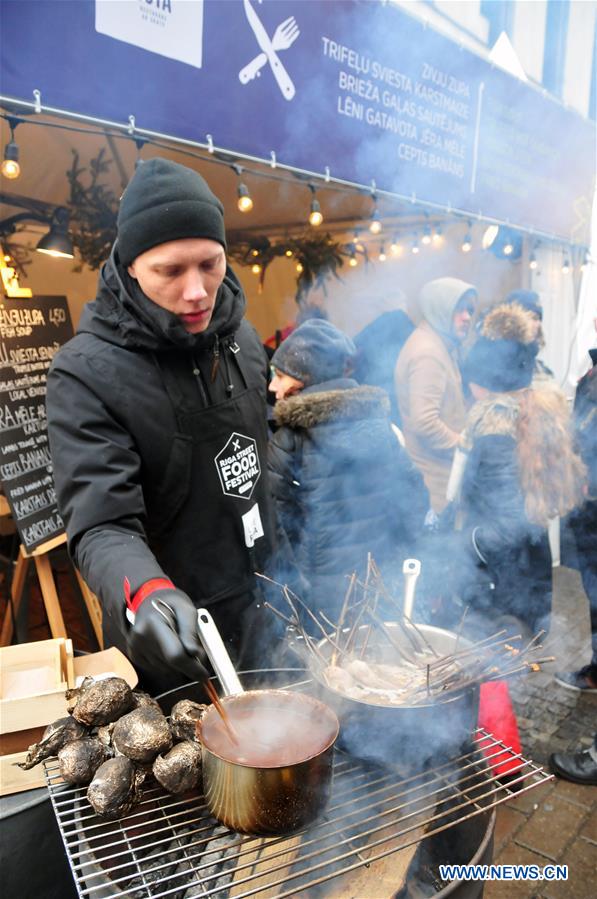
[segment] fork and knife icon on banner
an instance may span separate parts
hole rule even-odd
[[[243,0],[245,13],[260,48],[261,52],[239,72],[239,79],[243,85],[260,75],[260,71],[268,62],[282,94],[286,100],[292,100],[295,94],[295,86],[279,58],[278,52],[287,50],[299,36],[300,31],[293,15],[279,25],[271,39],[251,4],[250,0]]]

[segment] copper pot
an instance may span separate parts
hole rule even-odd
[[[213,816],[230,829],[251,834],[283,834],[305,826],[316,818],[327,804],[331,787],[333,748],[340,726],[334,712],[322,702],[304,694],[272,689],[251,691],[223,698],[221,702],[238,737],[237,746],[229,740],[215,707],[210,706],[198,726],[198,735],[203,747],[203,779],[206,802]]]
[[[328,801],[331,786],[333,749],[340,724],[335,713],[322,702],[308,695],[282,690],[267,689],[244,692],[212,617],[205,608],[197,612],[199,635],[226,695],[220,701],[238,741],[232,743],[216,707],[210,706],[197,726],[197,735],[202,745],[204,792],[207,804],[213,816],[230,829],[252,834],[282,834],[298,829],[316,818]]]

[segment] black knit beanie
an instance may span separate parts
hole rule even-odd
[[[463,365],[463,376],[468,383],[474,383],[495,393],[515,391],[530,386],[533,377],[535,360],[540,347],[532,337],[532,327],[529,311],[517,304],[504,303],[490,312],[483,323],[482,333],[470,350]]]
[[[348,363],[357,352],[352,340],[328,321],[321,319],[309,319],[287,337],[273,355],[270,363],[274,368],[299,380],[306,386],[310,386],[340,377],[346,374]]]
[[[184,238],[204,238],[213,240],[226,247],[223,207],[200,174],[186,167],[162,158],[154,158],[139,166],[121,198],[118,219],[117,250],[122,263],[127,266],[139,255],[159,244]]]

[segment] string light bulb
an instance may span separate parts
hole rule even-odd
[[[470,228],[471,228],[470,221],[468,224],[468,228],[461,245],[461,250],[463,253],[467,253],[471,251],[472,247],[472,237]]]
[[[420,250],[417,236],[415,235],[413,243],[411,248],[411,252],[414,256],[418,254]]]
[[[312,194],[312,198],[310,207],[310,211],[308,219],[309,224],[313,227],[319,227],[323,221],[323,213],[322,215],[320,204],[316,196],[316,190],[313,184],[309,184],[309,188]]]
[[[241,176],[242,176],[243,169],[239,164],[234,164],[232,167],[239,179],[239,182],[237,188],[237,207],[240,212],[247,213],[253,209],[253,200],[250,195],[250,192],[247,186],[242,180]]]
[[[427,245],[431,244],[432,239],[431,230],[429,224],[426,224],[424,227],[422,236],[421,241],[422,244]]]
[[[385,251],[385,247],[383,243],[382,243],[380,247],[380,250],[378,258],[379,262],[385,262],[387,258]]]
[[[14,132],[18,121],[10,118],[8,120],[11,138],[5,147],[3,160],[0,166],[0,170],[3,176],[10,180],[13,180],[19,177],[21,169],[19,163],[19,148],[15,140]]]
[[[244,213],[250,212],[253,208],[253,202],[248,188],[244,182],[240,182],[237,189],[238,198],[237,203],[238,210]]]
[[[508,257],[512,254],[514,250],[514,246],[511,239],[509,237],[505,243],[502,251],[504,256]]]
[[[564,256],[563,264],[562,265],[561,270],[563,274],[567,274],[569,273],[571,269],[569,260],[568,256]]]
[[[258,263],[254,263],[251,268],[252,273],[257,275],[261,272],[262,268],[262,266]]]
[[[398,239],[395,235],[390,246],[390,251],[393,256],[398,256],[402,254],[403,248]]]
[[[375,235],[380,234],[383,228],[379,212],[377,205],[377,196],[373,192],[372,197],[374,205],[369,226],[369,231]]]
[[[302,273],[304,269],[303,265],[299,262],[298,262],[295,267],[298,274]]]
[[[356,251],[354,247],[354,245],[352,249],[351,249],[349,261],[349,266],[354,268],[358,265],[358,261],[356,255]]]
[[[441,245],[443,242],[443,234],[441,226],[437,225],[433,234],[432,239],[433,243],[437,246]]]
[[[532,251],[529,257],[529,268],[533,271],[537,269],[538,268],[538,264],[535,253],[536,252]]]
[[[285,252],[285,256],[289,258],[293,256],[293,252],[292,249],[288,248]]]

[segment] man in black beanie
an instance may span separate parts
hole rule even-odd
[[[131,658],[147,688],[162,691],[184,680],[202,679],[205,674],[197,631],[196,608],[208,605],[223,636],[241,664],[245,650],[257,646],[255,630],[260,627],[253,571],[265,564],[272,531],[266,460],[266,407],[267,361],[257,334],[244,318],[246,301],[237,278],[227,266],[223,208],[200,174],[158,157],[139,167],[124,193],[119,209],[117,241],[101,272],[96,300],[85,306],[76,336],[57,354],[48,377],[47,394],[48,425],[59,508],[65,522],[71,556],[102,605],[105,646],[116,645]]]

